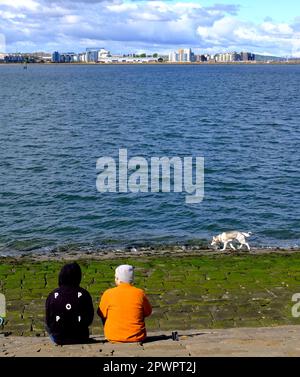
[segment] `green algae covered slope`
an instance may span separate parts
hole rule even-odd
[[[292,296],[300,291],[300,254],[279,254],[263,255],[236,255],[169,257],[140,257],[112,260],[78,260],[83,272],[82,286],[91,293],[96,309],[101,293],[114,284],[114,268],[121,263],[130,263],[136,267],[136,286],[144,288],[154,308],[153,314],[147,321],[147,329],[165,331],[191,329],[241,327],[252,327],[300,324],[300,319],[292,317],[291,310],[293,305]],[[28,259],[17,260],[5,258],[0,261],[0,292],[5,294],[7,302],[7,322],[2,331],[11,332],[15,335],[44,335],[44,305],[47,294],[57,286],[57,277],[63,261],[45,261],[39,262]],[[91,331],[94,335],[104,333],[96,314]]]

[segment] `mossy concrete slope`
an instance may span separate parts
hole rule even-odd
[[[293,304],[292,295],[300,291],[300,253],[281,255],[274,254],[263,255],[229,255],[170,257],[138,257],[110,260],[77,260],[83,271],[82,286],[91,293],[96,310],[102,292],[114,284],[114,269],[118,264],[128,263],[136,266],[136,286],[144,288],[153,306],[153,314],[147,321],[147,329],[167,331],[210,328],[257,327],[300,324],[300,319],[293,318],[291,311]],[[47,294],[57,287],[57,275],[64,261],[33,261],[29,259],[5,259],[0,260],[0,292],[5,294],[7,302],[7,322],[3,330],[16,335],[44,335],[44,307]],[[94,334],[103,333],[100,321],[96,315],[90,331]]]

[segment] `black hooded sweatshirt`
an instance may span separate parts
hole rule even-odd
[[[80,287],[81,277],[81,271],[80,266],[76,263],[72,263],[64,266],[61,270],[59,276],[59,287],[50,293],[46,301],[46,327],[48,332],[54,339],[57,344],[69,344],[87,342],[89,335],[89,331],[88,327],[92,323],[94,314],[92,299],[89,293],[84,289]]]

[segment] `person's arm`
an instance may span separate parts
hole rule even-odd
[[[87,326],[89,326],[92,324],[94,316],[94,311],[93,302],[91,296],[87,291],[85,294],[85,302],[84,306],[85,310],[85,315],[84,315],[86,322]]]
[[[104,327],[106,320],[106,318],[104,318],[101,312],[100,307],[98,307],[97,312],[98,316],[102,319],[101,320]]]
[[[107,317],[108,303],[108,299],[107,294],[105,291],[101,298],[97,311],[98,316],[101,318],[103,325],[105,324]]]
[[[143,300],[143,309],[144,317],[147,317],[151,315],[152,311],[152,307],[146,295],[144,293]]]
[[[52,297],[53,293],[50,293],[47,298],[45,304],[45,327],[47,332],[50,333],[51,331],[51,327],[53,316],[52,299]]]

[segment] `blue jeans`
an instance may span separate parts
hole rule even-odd
[[[55,338],[52,334],[49,334],[49,337],[52,343],[56,345],[58,344]]]

